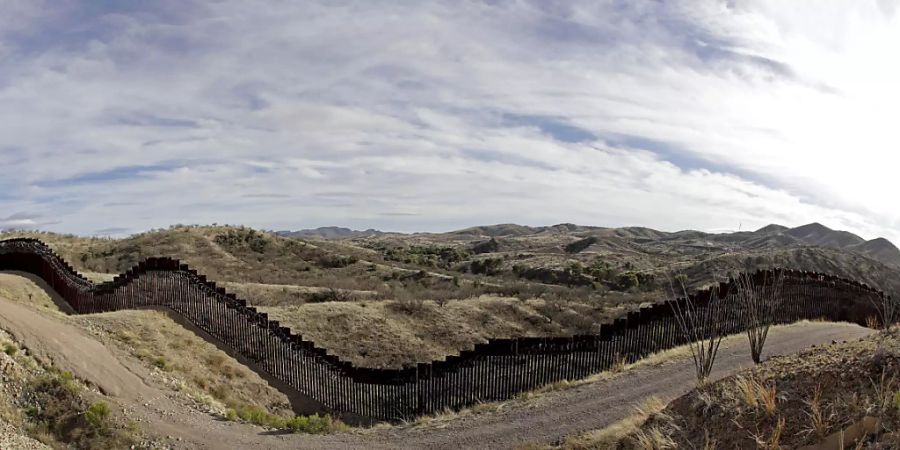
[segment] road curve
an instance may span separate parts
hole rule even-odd
[[[509,401],[498,411],[466,416],[439,425],[396,427],[322,436],[289,435],[267,432],[255,426],[226,422],[182,406],[148,375],[143,365],[124,354],[108,347],[86,332],[58,317],[39,312],[27,306],[0,298],[0,328],[7,330],[30,349],[97,386],[143,420],[149,431],[173,437],[172,447],[212,449],[240,447],[250,449],[317,449],[321,448],[360,449],[482,448],[489,449],[513,448],[526,443],[556,444],[567,437],[607,426],[631,414],[634,406],[650,395],[668,401],[688,392],[694,386],[694,371],[689,355],[682,355],[658,364],[641,365],[605,379],[564,390],[547,393],[535,399]],[[794,353],[811,346],[863,337],[872,331],[855,325],[827,323],[805,323],[771,330],[766,356]],[[734,337],[723,342],[713,375],[717,379],[752,366],[746,338]]]
[[[314,440],[306,440],[310,447],[359,448],[404,448],[493,449],[512,448],[528,443],[553,444],[563,442],[565,438],[607,426],[633,413],[634,407],[647,397],[655,396],[667,402],[686,393],[695,385],[694,369],[689,355],[683,355],[660,364],[652,365],[640,365],[610,378],[564,390],[548,393],[537,399],[509,401],[501,411],[464,417],[445,424],[439,428],[405,429],[399,428],[376,431],[367,436],[364,444],[347,436],[329,436]],[[812,346],[839,341],[857,339],[870,334],[872,330],[849,324],[821,323],[805,323],[771,330],[765,356],[791,354]],[[723,342],[712,377],[717,380],[753,365],[745,336],[735,336]]]

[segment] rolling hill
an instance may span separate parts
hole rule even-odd
[[[664,300],[671,276],[685,274],[688,288],[699,288],[736,271],[777,266],[836,274],[895,292],[900,266],[900,251],[885,238],[866,241],[850,233],[812,224],[795,228],[771,225],[752,232],[716,233],[693,231],[666,232],[642,227],[607,228],[564,224],[542,227],[501,224],[443,233],[362,233],[328,228],[309,238],[309,233],[292,234],[264,232],[242,227],[210,226],[181,226],[134,235],[124,239],[105,239],[27,232],[3,233],[0,238],[27,236],[41,238],[78,269],[100,282],[150,256],[176,257],[314,341],[356,364],[388,368],[446,356],[490,337],[568,335],[596,330],[597,325],[641,303]]]

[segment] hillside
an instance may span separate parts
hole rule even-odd
[[[349,238],[342,242],[378,251],[386,260],[400,261],[461,272],[481,272],[485,275],[512,274],[520,280],[571,286],[590,285],[595,288],[626,291],[633,290],[653,291],[660,288],[660,280],[668,273],[686,272],[694,287],[710,282],[713,275],[722,276],[727,270],[778,266],[834,273],[862,280],[879,286],[900,268],[900,250],[884,238],[867,241],[846,231],[834,231],[820,224],[811,224],[791,229],[773,224],[755,231],[715,234],[696,231],[665,232],[641,227],[611,228],[588,227],[566,224],[547,227],[528,227],[506,224],[472,228],[441,234],[390,235]]]
[[[659,413],[653,414],[632,435],[620,437],[617,448],[646,448],[645,443],[653,443],[655,448],[756,448],[761,443],[767,448],[838,448],[837,443],[843,441],[848,448],[893,449],[900,447],[900,383],[896,374],[900,366],[900,335],[896,330],[891,333],[868,337],[861,340],[820,346],[795,355],[774,358],[752,369],[709,385],[700,387],[673,401]]]
[[[314,229],[309,229],[294,231],[280,231],[276,232],[277,235],[291,238],[312,239],[342,239],[367,236],[376,236],[385,234],[384,232],[373,229],[369,229],[364,231],[354,230],[347,228],[330,226],[332,227],[322,227]]]
[[[791,229],[774,225],[750,232],[715,234],[693,231],[665,232],[641,227],[605,228],[563,224],[539,228],[507,224],[472,228],[448,233],[376,234],[324,239],[300,239],[239,227],[175,227],[118,239],[85,238],[44,233],[3,233],[0,237],[29,236],[43,239],[79,270],[101,282],[150,256],[169,256],[181,259],[222,286],[266,310],[273,317],[336,354],[359,365],[394,367],[440,358],[491,337],[571,335],[596,330],[597,325],[640,303],[663,300],[671,276],[683,273],[689,289],[701,287],[734,271],[776,266],[835,274],[893,290],[898,268],[892,262],[896,248],[885,239],[861,242],[850,234],[815,224]]]

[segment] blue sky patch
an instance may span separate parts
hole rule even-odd
[[[587,142],[595,140],[596,136],[588,130],[569,124],[559,119],[543,116],[515,115],[507,114],[503,116],[505,125],[535,127],[541,130],[541,132],[550,136],[558,141],[570,143],[576,143]]]

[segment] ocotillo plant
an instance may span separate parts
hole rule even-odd
[[[900,297],[891,296],[883,292],[871,293],[868,296],[873,306],[877,312],[878,316],[879,325],[884,332],[888,331],[900,318]]]
[[[742,310],[747,334],[754,363],[759,364],[769,331],[776,318],[783,299],[784,270],[777,270],[771,271],[764,271],[756,273],[740,273],[733,284],[736,303]]]
[[[886,333],[896,323],[900,320],[900,297],[891,294],[896,294],[900,288],[900,283],[896,279],[892,279],[885,276],[875,276],[873,282],[873,290],[869,292],[865,295],[875,311],[875,317],[872,319],[877,319],[877,327]]]
[[[688,295],[685,285],[680,282],[678,288],[684,298],[677,298],[679,292],[676,288],[675,283],[670,282],[671,299],[669,303],[672,307],[673,313],[680,330],[690,350],[695,368],[698,384],[705,384],[712,370],[721,343],[726,334],[728,311],[726,304],[727,296],[720,298],[718,284],[709,291],[709,296],[700,297]]]

